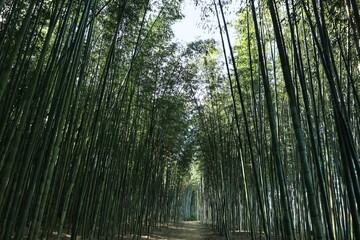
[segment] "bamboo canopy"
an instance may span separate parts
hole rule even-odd
[[[139,239],[152,233],[156,228],[185,220],[199,220],[227,239],[236,239],[238,232],[249,232],[252,239],[360,239],[360,27],[359,0],[262,0],[234,1],[217,0],[195,1],[196,6],[201,9],[205,28],[209,29],[215,38],[197,40],[186,44],[174,40],[173,25],[183,17],[181,12],[182,0],[0,0],[0,239]],[[229,16],[236,15],[236,21],[229,23]],[[236,37],[231,36],[230,29],[236,31]]]

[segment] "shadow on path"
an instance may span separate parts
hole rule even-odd
[[[199,239],[208,240],[225,240],[225,238],[214,234],[209,228],[197,221],[191,221],[187,222],[181,222],[175,225],[161,228],[161,229],[156,231],[152,234],[150,239],[158,239],[179,240],[201,240]]]

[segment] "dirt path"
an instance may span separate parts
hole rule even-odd
[[[209,228],[199,222],[195,221],[190,221],[188,222],[183,222],[179,223],[174,226],[170,226],[165,228],[161,228],[160,230],[156,231],[152,234],[150,239],[157,239],[180,240],[222,240],[226,238],[218,236],[213,233]]]

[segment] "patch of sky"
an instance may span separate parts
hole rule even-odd
[[[175,23],[172,27],[175,36],[174,40],[178,42],[186,44],[197,40],[214,39],[219,43],[221,40],[218,28],[217,23],[215,12],[213,4],[202,4],[206,1],[199,1],[198,5],[195,4],[194,0],[185,0],[182,4],[182,13],[184,16],[179,22]],[[235,30],[230,23],[234,22],[236,15],[236,11],[226,11],[226,20],[228,24],[228,28],[232,44],[234,45],[236,36]],[[232,1],[227,7],[227,9],[237,9],[236,5],[238,5],[237,1]]]

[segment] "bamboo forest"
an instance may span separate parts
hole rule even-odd
[[[299,239],[360,240],[360,0],[15,0],[0,0],[0,240],[71,239],[282,239],[286,240]],[[209,33],[209,38],[183,42],[175,40],[173,26],[184,17],[182,10],[185,1],[199,9],[200,27]],[[176,231],[188,231],[186,235],[176,237]]]

